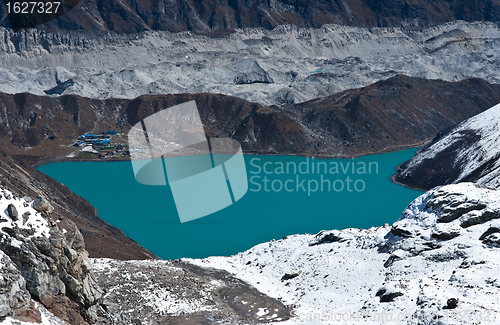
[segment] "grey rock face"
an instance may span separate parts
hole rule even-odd
[[[13,201],[7,210],[12,221],[6,220],[0,226],[0,253],[5,255],[5,261],[13,261],[9,264],[3,262],[0,266],[5,268],[10,265],[14,270],[10,279],[4,276],[9,272],[3,272],[5,285],[0,282],[0,317],[7,314],[18,305],[22,304],[31,297],[43,302],[51,301],[45,307],[49,309],[53,308],[56,315],[67,321],[68,309],[72,314],[76,310],[86,310],[100,299],[102,295],[101,290],[93,276],[87,251],[85,250],[83,237],[75,224],[68,220],[53,222],[50,218],[50,213],[53,209],[49,202],[39,196],[33,203],[33,209],[43,212],[42,216],[28,207],[23,207],[22,202]],[[17,221],[17,208],[23,213],[23,220]],[[93,320],[82,311],[82,316],[77,317],[81,322],[85,318]],[[58,313],[62,308],[56,304],[64,305],[66,311]],[[32,226],[34,223],[39,227]],[[3,288],[12,288],[7,290]]]
[[[265,105],[278,105],[298,103],[333,95],[342,91],[365,86],[398,74],[451,81],[474,77],[482,78],[490,83],[498,84],[499,36],[500,31],[495,24],[455,22],[426,30],[384,29],[355,28],[332,25],[321,29],[311,30],[282,25],[272,31],[253,29],[238,30],[235,34],[223,38],[156,32],[147,32],[139,38],[123,35],[103,38],[90,34],[45,33],[39,30],[16,34],[0,27],[0,65],[8,71],[0,81],[0,90],[9,93],[29,92],[40,95],[56,90],[64,95],[73,94],[95,98],[134,98],[144,94],[200,93],[205,92],[232,95]],[[274,82],[261,87],[239,87],[234,84],[234,77],[246,72],[241,65],[245,57],[257,61]],[[101,56],[108,60],[94,60],[96,48],[102,49]],[[16,77],[21,70],[25,76],[22,80]],[[469,39],[474,43],[466,47],[462,45]],[[182,71],[183,78],[179,78],[177,73]],[[461,64],[450,65],[452,61]]]
[[[0,250],[0,275],[1,273],[0,282],[0,317],[4,317],[10,315],[14,309],[17,309],[26,305],[30,300],[30,295],[26,287],[26,282],[19,271],[12,262],[10,258],[2,252]]]

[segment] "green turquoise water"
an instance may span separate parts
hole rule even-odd
[[[66,162],[39,166],[39,170],[64,184],[75,193],[83,197],[98,209],[100,218],[124,231],[126,235],[163,259],[174,259],[184,257],[201,258],[213,255],[231,255],[247,249],[259,243],[298,233],[316,233],[323,229],[367,228],[395,222],[405,207],[422,192],[406,188],[392,183],[389,178],[395,171],[396,166],[412,157],[417,149],[409,149],[404,151],[346,159],[324,160],[290,156],[245,156],[245,160],[249,182],[249,189],[245,196],[227,208],[202,218],[184,223],[180,222],[169,186],[146,186],[136,182],[130,162]]]

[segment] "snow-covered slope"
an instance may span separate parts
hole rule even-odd
[[[326,25],[319,29],[306,29],[293,26],[279,26],[272,30],[254,29],[240,29],[227,37],[211,38],[190,33],[148,32],[130,35],[78,33],[46,33],[34,30],[16,34],[0,28],[0,91],[9,93],[30,92],[36,94],[76,94],[93,98],[134,98],[143,94],[199,93],[204,92],[228,94],[266,105],[275,104],[297,103],[334,94],[343,90],[365,86],[400,73],[413,77],[454,81],[472,77],[482,78],[491,83],[500,83],[498,73],[500,30],[496,24],[483,22],[467,23],[458,21],[418,31],[395,28],[363,28],[334,25]],[[259,78],[246,78],[248,62],[253,62],[263,70]]]
[[[316,235],[295,235],[276,241],[261,244],[249,250],[230,257],[212,257],[202,260],[186,260],[197,265],[225,270],[246,281],[264,293],[295,307],[293,312],[296,316],[290,323],[298,321],[309,324],[365,323],[420,324],[455,324],[482,324],[498,322],[500,309],[500,281],[498,273],[500,250],[500,191],[470,183],[460,183],[436,188],[422,195],[409,205],[398,221],[391,226],[376,227],[369,229],[354,229],[323,231]]]
[[[466,120],[447,133],[440,136],[401,167],[396,176],[397,181],[421,188],[428,188],[439,185],[469,181],[497,188],[500,187],[500,103],[486,111]]]

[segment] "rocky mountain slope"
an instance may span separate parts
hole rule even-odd
[[[86,247],[92,257],[106,257],[122,259],[137,259],[154,258],[154,255],[124,235],[122,231],[111,226],[98,218],[96,209],[81,197],[70,191],[67,187],[48,176],[38,171],[25,161],[16,159],[0,150],[0,185],[9,188],[15,189],[19,196],[36,197],[40,195],[49,199],[53,208],[51,214],[54,219],[61,219],[76,224],[85,241]]]
[[[397,150],[403,148],[418,145],[433,138],[442,129],[452,126],[500,102],[500,88],[478,79],[473,79],[452,83],[414,78],[399,75],[363,88],[345,91],[334,96],[285,107],[268,107],[231,96],[211,94],[187,94],[142,96],[132,100],[124,99],[114,99],[100,100],[71,95],[52,97],[27,94],[0,94],[0,141],[2,148],[30,163],[63,158],[75,150],[72,146],[78,135],[88,132],[97,132],[112,128],[125,133],[141,119],[163,109],[192,100],[196,101],[208,137],[232,137],[240,142],[245,153],[252,154],[291,154],[328,157],[342,157]]]
[[[500,105],[496,105],[484,112],[468,119],[452,129],[444,132],[419,152],[410,160],[401,166],[395,176],[395,180],[403,184],[424,189],[439,185],[468,181],[497,188],[500,187],[499,169],[500,165],[500,136],[499,132],[500,118]]]
[[[54,219],[53,208],[50,202],[39,196],[34,200],[26,196],[22,198],[3,187],[0,192],[0,250],[2,274],[0,296],[0,319],[10,316],[25,321],[42,321],[42,316],[47,318],[45,309],[56,315],[61,319],[71,324],[84,324],[98,320],[93,307],[102,295],[102,291],[92,273],[90,261],[85,250],[83,237],[74,223],[64,218]],[[42,304],[35,304],[33,300]]]
[[[429,140],[440,131],[456,124],[469,116],[477,114],[500,100],[498,85],[490,85],[479,79],[471,79],[453,83],[433,81],[399,75],[363,88],[345,91],[336,95],[314,100],[292,106],[282,111],[287,112],[308,129],[321,136],[317,147],[318,153],[323,156],[375,153],[394,150],[417,145]]]
[[[292,314],[296,316],[289,324],[298,320],[318,324],[336,324],[343,319],[353,323],[362,322],[406,324],[448,324],[464,324],[498,322],[500,296],[498,275],[500,238],[500,194],[498,190],[471,183],[462,183],[435,188],[413,201],[392,226],[375,227],[368,229],[352,229],[323,231],[315,235],[296,235],[258,245],[249,250],[230,257],[212,257],[202,260],[184,260],[202,266],[225,270],[288,305],[294,305]],[[245,304],[245,297],[240,297],[241,304]]]
[[[134,33],[148,30],[189,31],[203,33],[237,28],[260,27],[269,29],[279,25],[290,24],[305,27],[320,27],[324,24],[332,23],[356,26],[371,27],[381,26],[386,27],[405,25],[417,28],[457,20],[498,22],[500,18],[500,3],[496,0],[480,1],[448,0],[430,1],[432,0],[416,1],[393,0],[389,1],[357,0],[303,1],[231,0],[227,1],[215,0],[204,1],[196,0],[147,0],[142,1],[132,0],[123,1],[111,0],[81,0],[73,10],[61,17],[40,27],[49,30],[72,30],[113,31],[121,33]],[[0,21],[4,27],[9,25],[3,5],[0,10]],[[72,6],[79,1],[65,1]]]
[[[281,26],[272,30],[252,29],[239,29],[233,34],[218,39],[189,33],[150,32],[128,35],[81,33],[49,33],[33,30],[16,33],[0,28],[0,91],[8,93],[28,92],[40,95],[78,94],[84,97],[104,99],[113,98],[135,98],[144,94],[219,93],[242,98],[265,105],[283,105],[303,102],[335,94],[348,89],[363,87],[398,74],[429,79],[441,79],[447,81],[457,81],[469,78],[481,78],[491,83],[500,83],[498,72],[500,30],[496,24],[483,22],[467,23],[458,21],[421,30],[409,30],[402,28],[364,28],[328,25],[318,29],[299,28],[292,26]]]

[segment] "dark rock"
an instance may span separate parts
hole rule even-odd
[[[461,227],[465,228],[476,225],[485,223],[486,222],[495,219],[499,219],[500,217],[500,213],[496,211],[488,210],[483,210],[482,214],[478,216],[472,216],[467,218],[462,221],[461,226]]]
[[[396,255],[391,255],[386,261],[384,264],[384,268],[385,266],[386,268],[391,266],[395,260],[399,259],[400,257]]]
[[[490,235],[494,233],[498,233],[500,232],[500,228],[495,227],[491,227],[479,237],[479,240],[483,240]]]
[[[500,247],[500,234],[496,233],[489,235],[483,240],[483,243],[489,246],[494,247]]]
[[[87,325],[87,322],[82,314],[86,315],[85,314],[77,303],[73,301],[66,296],[59,295],[57,296],[44,296],[42,303],[49,311],[67,323],[73,325]]]
[[[27,220],[30,218],[28,217],[32,214],[28,211],[24,213],[23,214],[22,216],[23,220],[23,224],[26,224]]]
[[[290,273],[292,274],[285,273],[282,278],[282,280],[289,280],[299,276],[300,275],[302,271],[300,271],[296,273]]]
[[[403,293],[399,292],[388,292],[387,289],[383,288],[382,288],[377,291],[376,296],[379,296],[380,298],[380,302],[390,302],[394,300],[395,298],[403,295]]]
[[[396,297],[403,296],[404,294],[400,292],[393,292],[395,293],[385,294],[381,295],[380,300],[380,302],[389,302],[393,301]]]
[[[54,87],[48,90],[43,91],[48,95],[60,95],[68,88],[74,85],[75,83],[73,79],[69,79],[62,83],[61,83]],[[51,135],[50,137],[49,135],[49,139],[53,140],[58,137],[55,135]]]
[[[425,242],[422,244],[426,246],[430,249],[427,250],[432,250],[441,248],[442,246],[442,245],[435,242]]]
[[[13,311],[12,318],[19,321],[29,323],[42,323],[42,319],[40,311],[36,309],[33,303],[28,304],[30,305],[15,310]]]
[[[411,232],[408,231],[404,229],[402,229],[396,226],[393,226],[391,229],[391,233],[396,236],[408,238],[406,237],[410,237],[412,235]]]
[[[325,243],[331,243],[341,241],[341,238],[332,233],[327,233],[327,234],[322,236],[318,234],[319,235],[315,236],[320,238],[316,241],[310,244],[310,246],[313,246]]]
[[[9,204],[7,208],[7,211],[9,216],[13,221],[17,221],[18,219],[18,212],[16,208],[13,204]]]
[[[416,301],[416,305],[422,305],[428,302],[428,298],[425,296],[418,296]]]
[[[460,231],[456,230],[452,230],[448,232],[444,231],[442,232],[436,232],[431,235],[431,237],[440,240],[450,240],[460,235]]]
[[[459,300],[458,298],[451,298],[447,300],[447,308],[450,309],[454,309],[458,306]]]

